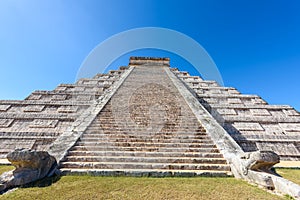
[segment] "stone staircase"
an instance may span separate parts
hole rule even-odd
[[[71,149],[60,166],[63,174],[79,174],[110,175],[151,176],[225,176],[231,175],[230,168],[223,156],[219,151],[201,124],[196,118],[187,104],[165,72],[169,68],[155,62],[136,66],[121,86],[82,135],[75,145]]]

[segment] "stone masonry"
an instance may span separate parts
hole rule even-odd
[[[249,152],[258,150],[262,150],[266,151],[270,150],[275,152],[280,156],[281,160],[293,160],[300,161],[300,113],[290,106],[284,105],[270,105],[257,95],[248,95],[240,94],[235,88],[229,87],[221,87],[214,81],[206,81],[197,76],[191,76],[186,72],[182,72],[175,68],[172,68],[173,73],[185,83],[187,87],[195,92],[199,101],[242,148],[244,151]]]
[[[39,150],[48,150],[48,147],[64,132],[68,129],[83,112],[85,110],[93,104],[94,100],[104,94],[116,80],[118,80],[120,76],[125,70],[124,67],[116,71],[112,71],[107,74],[99,74],[90,79],[80,79],[76,84],[62,84],[52,91],[36,91],[31,94],[24,100],[0,100],[0,159],[5,158],[7,154],[15,149],[25,148]]]
[[[73,172],[79,173],[86,172],[101,174],[112,173],[127,174],[140,173],[144,175],[155,173],[159,176],[170,175],[203,175],[207,174],[224,175],[230,174],[230,168],[218,146],[219,141],[211,136],[209,127],[204,126],[202,121],[195,117],[195,112],[191,110],[189,101],[183,98],[180,89],[174,86],[174,80],[179,81],[196,96],[198,101],[221,126],[238,144],[246,153],[258,150],[265,151],[274,151],[279,155],[281,160],[300,160],[300,113],[289,106],[269,105],[257,95],[242,95],[234,88],[220,86],[214,81],[206,81],[197,76],[191,76],[186,72],[182,72],[175,68],[169,68],[169,58],[148,58],[132,57],[128,66],[112,71],[107,74],[98,74],[92,78],[81,79],[74,84],[62,84],[52,91],[35,91],[24,100],[0,100],[0,158],[5,158],[7,154],[17,148],[26,148],[53,152],[63,172],[67,174]],[[80,119],[87,119],[83,126]]]
[[[147,62],[136,66],[121,86],[72,148],[66,158],[61,165],[61,171],[66,174],[73,173],[90,173],[100,175],[110,174],[117,175],[150,176],[193,176],[197,175],[222,176],[228,176],[230,170],[229,166],[201,124],[196,118],[164,70],[170,68],[156,60],[152,63]]]

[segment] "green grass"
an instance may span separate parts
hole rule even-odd
[[[20,188],[17,190],[0,196],[0,199],[31,199],[52,199],[126,199],[198,199],[206,199],[204,200],[217,199],[231,200],[238,199],[267,199],[265,200],[287,199],[269,193],[255,186],[249,184],[244,181],[231,178],[208,178],[204,177],[190,178],[145,178],[123,177],[104,177],[82,176],[64,176],[59,179],[53,178],[38,182],[24,188]],[[0,166],[0,172],[1,172],[13,169],[9,166]]]
[[[9,165],[0,165],[0,175],[4,172],[9,171],[15,169],[13,166]]]
[[[278,168],[277,167],[276,172],[284,178],[289,180],[300,185],[300,169],[286,169]]]
[[[80,176],[64,176],[58,181],[47,187],[37,187],[21,188],[11,193],[0,196],[0,199],[84,199],[208,199],[262,199],[270,199],[274,200],[283,198],[273,195],[255,186],[250,185],[243,181],[232,178],[143,178],[121,177],[102,177]]]

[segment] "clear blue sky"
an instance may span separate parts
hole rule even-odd
[[[218,0],[196,1],[138,0],[134,1],[114,0],[91,0],[87,1],[83,0],[0,0],[0,99],[22,99],[35,90],[51,90],[61,83],[73,83],[79,68],[84,59],[94,47],[112,35],[129,29],[148,26],[169,28],[183,33],[193,38],[203,46],[213,59],[222,75],[225,85],[235,87],[243,93],[248,94],[257,94],[271,104],[288,104],[300,111],[300,1],[294,0],[262,0],[244,1]]]

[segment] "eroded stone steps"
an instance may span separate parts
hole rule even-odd
[[[121,134],[115,134],[117,135],[111,134],[106,134],[108,133],[98,136],[100,137],[95,136],[98,134],[91,135],[93,136],[87,136],[89,135],[80,138],[80,141],[100,141],[105,140],[109,138],[113,141],[118,141],[129,140],[133,142],[134,140],[144,142],[157,142],[158,140],[167,142],[170,141],[174,142],[178,141],[178,143],[186,141],[186,143],[191,142],[211,142],[212,140],[206,135],[201,134],[201,135],[197,134],[193,134],[189,135],[190,134],[185,134],[179,135],[170,133],[153,135],[149,134],[150,135],[134,134],[130,134],[124,133],[123,135]]]
[[[147,157],[127,156],[81,156],[75,155],[77,156],[68,156],[67,158],[68,162],[124,162],[128,163],[127,162],[131,163],[131,162],[152,163],[190,163],[197,164],[195,163],[204,164],[211,164],[209,163],[216,164],[226,164],[226,160],[222,158],[203,158],[199,157],[195,158],[183,157]]]
[[[149,176],[156,174],[160,176],[173,176],[177,174],[181,176],[208,175],[218,174],[220,176],[227,176],[231,173],[229,166],[224,158],[204,129],[201,124],[196,118],[185,101],[180,95],[162,67],[148,67],[134,68],[134,69],[111,99],[105,106],[77,142],[70,150],[68,155],[60,166],[63,173],[95,173],[98,175],[133,174],[139,174]],[[122,114],[122,112],[131,112],[130,115],[126,114]],[[125,122],[122,118],[127,117]],[[147,73],[147,79],[144,78]]]
[[[180,170],[148,169],[123,169],[125,168],[119,169],[90,169],[68,168],[62,168],[61,171],[63,175],[87,175],[85,174],[96,176],[123,176],[144,177],[192,177],[196,176],[213,177],[223,177],[232,176],[232,173],[228,171],[223,171],[217,170],[219,171],[209,170]]]
[[[128,169],[160,169],[191,170],[200,170],[229,171],[230,167],[226,164],[216,164],[210,163],[211,164],[206,164],[178,163],[153,163],[131,162],[70,162],[68,161],[61,164],[61,168],[71,168],[94,169],[92,168],[101,169],[123,169],[121,168]]]
[[[1,140],[1,139],[10,140],[30,140],[45,139],[53,139],[53,140],[57,138],[58,137],[48,136],[18,136],[20,137],[16,136],[0,136],[0,142]]]
[[[24,136],[41,137],[56,137],[60,135],[62,133],[52,132],[54,133],[48,132],[0,132],[0,138],[3,137],[17,137],[15,136],[20,137]]]
[[[116,127],[115,129],[109,128],[111,129],[103,129],[100,127],[93,127],[92,129],[88,129],[84,132],[87,134],[112,134],[110,135],[121,133],[121,135],[123,134],[132,135],[131,133],[133,132],[132,129],[126,128],[123,129],[123,128]],[[174,132],[170,130],[166,130],[162,133],[163,132],[157,133],[153,133],[156,135],[172,134],[173,135],[187,135],[191,136],[196,135],[200,135],[207,136],[207,133],[202,131],[194,131],[186,130],[184,131],[182,130]],[[149,136],[150,134],[143,129],[134,129],[134,135],[136,135]],[[151,135],[153,135],[152,133]]]
[[[181,137],[181,138],[176,137],[176,139],[174,139],[171,137],[166,138],[164,137],[151,138],[149,137],[148,139],[144,138],[120,137],[113,137],[115,138],[110,138],[111,141],[120,142],[132,142],[139,143],[143,142],[161,143],[170,143],[189,144],[196,144],[194,143],[201,144],[213,144],[213,141],[209,139],[193,139]],[[81,142],[103,142],[108,140],[108,138],[87,137],[86,137],[80,139]]]
[[[94,147],[108,146],[127,147],[147,147],[145,148],[152,147],[162,147],[173,148],[171,147],[180,148],[215,148],[217,147],[213,144],[199,144],[191,143],[193,144],[187,143],[167,143],[147,142],[133,142],[129,140],[130,141],[125,142],[111,141],[113,142],[108,141],[104,142],[89,142],[85,141],[77,142],[78,147],[79,146]]]
[[[104,122],[101,126],[99,123],[99,125],[88,127],[87,131],[92,131],[99,130],[99,128],[103,129],[104,130],[108,130],[106,131],[112,130],[113,127],[115,127],[117,131],[118,126],[114,123],[109,124],[105,123]],[[172,126],[173,129],[177,129],[189,131],[190,130],[193,128],[192,126],[184,125],[185,126],[182,125],[178,126]],[[140,127],[130,126],[125,127],[127,128],[120,129],[126,131],[126,130],[130,131],[131,130],[135,130],[137,131],[146,129],[144,127],[138,128]],[[203,130],[201,129],[199,130],[195,130],[195,132],[203,132]]]
[[[110,151],[114,150],[131,151],[138,151],[151,152],[155,151],[166,152],[190,152],[209,153],[219,153],[219,150],[215,148],[200,148],[182,147],[178,148],[174,147],[170,148],[164,147],[133,147],[111,146],[105,146],[105,143],[102,147],[96,146],[79,146],[77,145],[71,148],[73,149],[70,150],[88,151],[106,151],[104,150]]]
[[[147,157],[177,157],[198,158],[223,158],[222,154],[218,153],[208,152],[204,153],[198,152],[166,152],[168,151],[162,152],[155,152],[135,151],[116,151],[118,150],[110,151],[107,150],[103,151],[83,151],[75,150],[69,152],[68,156],[92,156],[90,157],[97,156],[99,157],[104,156],[126,156]]]

